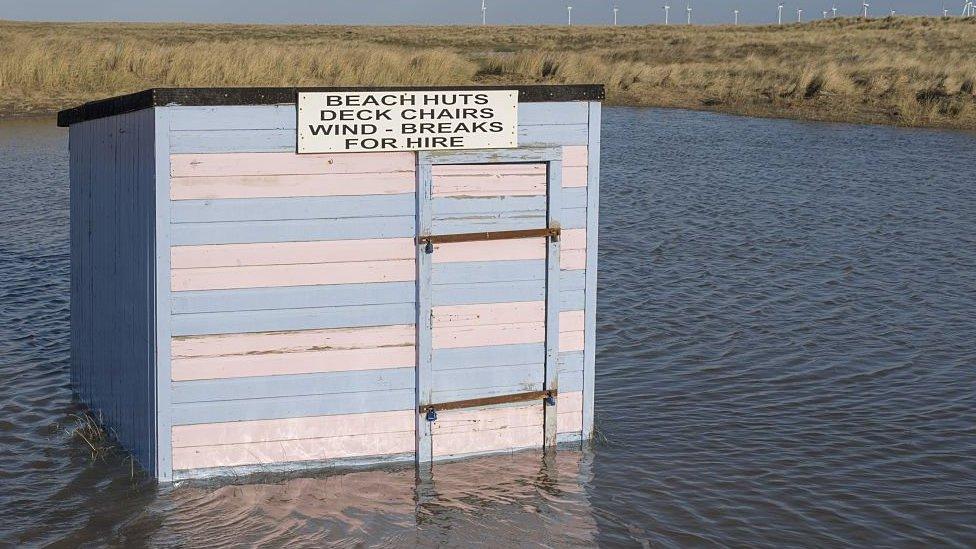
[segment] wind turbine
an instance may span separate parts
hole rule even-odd
[[[803,9],[801,8],[797,8],[797,21],[798,23],[802,23],[802,17]]]
[[[832,13],[832,18],[836,18],[837,12],[837,10],[836,5],[832,5],[831,11]]]
[[[486,26],[486,0],[482,0],[481,10],[482,20],[482,26]]]
[[[567,6],[567,11],[568,17],[567,21],[568,26],[572,26],[572,16],[571,18],[572,12],[572,6]]]
[[[736,9],[734,11],[733,9],[734,17],[734,25],[737,26],[738,24],[738,19],[739,11],[740,10]]]
[[[963,12],[963,17],[967,17],[976,15],[976,4],[972,1],[967,1],[964,7]]]
[[[866,1],[862,3],[863,13],[863,18],[866,19],[868,18],[868,9],[871,5]]]
[[[691,26],[692,8],[689,3],[687,6],[686,4],[687,20],[687,24]]]
[[[823,9],[822,14],[824,20],[828,19],[827,15],[828,13],[828,11]]]
[[[618,7],[614,6],[616,7],[613,7],[613,26],[617,26],[618,18]]]
[[[889,17],[894,17],[896,14],[896,10],[894,9],[890,9],[890,12]]]
[[[778,24],[782,26],[782,13],[784,5],[783,2],[780,2],[777,7],[778,13]]]
[[[668,5],[664,5],[663,8],[665,12],[665,19],[664,24],[667,26],[669,23],[669,14],[670,6]]]

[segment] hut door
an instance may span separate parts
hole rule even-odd
[[[418,278],[417,460],[423,462],[467,455],[555,445],[556,435],[558,323],[559,225],[555,217],[561,180],[561,151],[557,149],[522,149],[509,151],[421,152],[418,157],[418,221],[417,252]]]

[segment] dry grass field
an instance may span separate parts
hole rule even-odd
[[[920,126],[976,129],[976,19],[896,18],[867,20],[841,19],[785,26],[662,27],[378,27],[91,23],[83,24],[0,22],[0,114],[51,112],[81,102],[155,86],[402,85],[489,83],[603,83],[607,86],[608,103],[703,109],[751,115]]]

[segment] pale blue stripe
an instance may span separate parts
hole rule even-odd
[[[537,301],[545,299],[545,286],[538,281],[511,281],[513,282],[489,283],[448,284],[435,286],[432,298],[434,306],[447,305],[457,305],[483,303],[494,303],[520,301]]]
[[[585,292],[581,290],[573,290],[571,291],[564,291],[560,292],[560,311],[571,311],[584,310],[585,302]]]
[[[546,213],[547,203],[545,196],[506,196],[502,197],[447,197],[433,198],[431,206],[434,219],[447,216],[463,214],[493,214],[509,212],[534,212],[544,217]],[[585,206],[585,198],[582,205]]]
[[[461,283],[467,284],[485,282],[492,283],[518,281],[536,281],[540,285],[544,284],[545,274],[545,260],[494,261],[445,263],[433,264],[432,283],[436,286]]]
[[[182,314],[172,316],[172,332],[174,336],[315,329],[411,324],[415,322],[416,308],[413,303],[401,304],[373,305],[338,307],[291,309],[255,311]]]
[[[415,295],[415,282],[400,282],[260,288],[186,291],[171,293],[172,312],[176,314],[287,309],[364,305],[414,303]]]
[[[571,187],[561,189],[562,193],[561,197],[562,201],[561,207],[565,210],[575,208],[586,208],[587,204],[587,187]]]
[[[543,343],[530,343],[528,344],[517,344],[445,349],[434,349],[433,354],[433,371],[449,370],[474,369],[478,368],[527,364],[542,364],[545,357],[545,349]]]
[[[387,390],[380,396],[374,391],[335,394],[323,399],[321,395],[229,401],[186,403],[173,405],[173,424],[178,425],[287,418],[407,410],[413,410],[415,394],[414,389]]]
[[[465,391],[477,389],[506,388],[512,393],[541,390],[544,375],[542,362],[537,363],[512,366],[485,367],[473,369],[438,371],[433,371],[433,393],[448,391]]]
[[[587,212],[586,208],[564,208],[561,212],[561,227],[564,229],[578,229],[587,227]]]
[[[172,224],[172,245],[187,245],[331,240],[414,237],[414,215],[393,217],[326,219],[270,221],[197,223]]]
[[[369,216],[385,217],[414,215],[415,200],[413,192],[408,194],[311,197],[212,199],[204,200],[179,200],[171,202],[172,222],[177,223],[286,220],[333,218],[361,218]]]
[[[584,290],[585,288],[585,275],[586,271],[583,268],[578,270],[560,270],[560,291],[563,292],[567,291]]]
[[[308,374],[247,377],[243,378],[200,380],[176,382],[172,384],[173,403],[206,402],[328,395],[374,391],[378,399],[383,397],[387,391],[414,388],[414,367],[410,364],[404,367],[374,370],[329,372]]]
[[[584,355],[583,351],[567,351],[559,354],[559,360],[558,358],[560,377],[563,373],[580,372],[584,370]]]

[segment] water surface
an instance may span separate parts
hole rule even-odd
[[[244,481],[157,488],[117,455],[93,461],[85,442],[62,435],[78,408],[72,400],[68,372],[68,208],[66,135],[50,121],[0,121],[0,545],[276,545],[405,546],[467,545],[749,546],[973,546],[976,542],[976,149],[974,134],[740,118],[714,114],[646,109],[605,110],[596,401],[598,440],[587,452],[563,452],[549,462],[532,452],[437,466],[433,481],[416,487],[410,468],[260,477]]]

